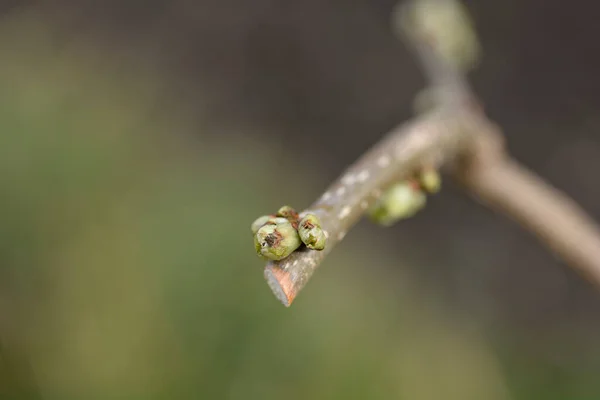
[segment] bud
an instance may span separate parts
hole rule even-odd
[[[280,260],[288,256],[299,247],[302,243],[297,231],[287,219],[283,218],[270,218],[263,226],[258,229],[254,236],[254,243],[256,251],[258,255],[271,260]]]
[[[427,193],[437,193],[441,188],[441,177],[438,171],[434,168],[427,167],[420,171],[418,179],[420,185]]]
[[[391,226],[397,221],[411,217],[418,211],[424,207],[426,203],[426,195],[418,188],[409,181],[405,181],[394,185],[387,190],[373,207],[369,211],[370,217],[373,221],[384,226]]]
[[[404,30],[410,35],[418,35],[432,42],[433,47],[440,57],[461,71],[465,72],[474,68],[479,60],[481,49],[472,20],[466,7],[458,0],[413,0],[407,3],[402,3],[394,14],[397,28]]]
[[[290,220],[298,219],[298,214],[295,209],[290,206],[285,205],[280,208],[277,212],[276,216],[286,218]]]
[[[300,220],[298,228],[299,235],[302,241],[309,249],[316,250],[323,250],[326,242],[326,237],[324,232],[321,227],[320,222],[317,216],[313,214],[307,214]]]
[[[272,217],[273,216],[267,215],[258,218],[252,223],[251,228],[253,234],[256,234],[259,229],[269,221]]]

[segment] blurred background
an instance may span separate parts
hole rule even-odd
[[[554,399],[583,400],[600,398],[600,295],[512,222],[479,207],[449,181],[418,216],[385,230],[362,221],[332,253],[289,310],[279,304],[262,279],[263,262],[255,256],[248,224],[283,204],[306,208],[347,166],[391,128],[411,117],[411,101],[425,83],[415,61],[391,30],[390,15],[396,1],[151,0],[59,1],[0,0],[0,399]],[[581,0],[482,0],[465,2],[474,17],[484,52],[483,62],[471,78],[490,115],[504,128],[514,156],[576,199],[591,215],[600,220],[600,115],[599,3]]]

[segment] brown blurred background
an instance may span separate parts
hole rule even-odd
[[[550,399],[600,399],[600,297],[594,289],[510,221],[479,207],[449,181],[419,216],[386,230],[361,222],[329,258],[289,310],[278,304],[262,279],[262,263],[253,253],[248,223],[284,203],[304,208],[348,165],[392,127],[411,117],[411,101],[425,83],[416,63],[389,27],[394,1],[150,0],[63,1],[0,1],[0,398],[87,399]],[[511,151],[518,159],[573,197],[593,216],[600,220],[600,116],[599,4],[590,0],[468,1],[484,50],[483,64],[470,76],[490,115],[504,128]]]

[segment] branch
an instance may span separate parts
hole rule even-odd
[[[594,221],[568,196],[545,182],[538,176],[508,157],[497,159],[489,158],[487,149],[480,149],[476,159],[471,160],[471,165],[464,165],[456,177],[472,196],[486,206],[507,216],[535,235],[547,248],[594,284],[600,287],[600,230]]]
[[[474,40],[464,28],[469,26],[461,16],[454,18],[455,24],[443,27],[446,31],[440,32],[439,23],[430,24],[432,31],[418,30],[425,25],[414,25],[415,21],[404,18],[422,3],[434,3],[455,14],[457,3],[452,0],[413,0],[400,7],[404,36],[420,61],[435,93],[434,104],[436,109],[405,124],[390,133],[345,171],[309,209],[305,210],[318,216],[327,237],[326,250],[318,251],[302,248],[283,260],[268,262],[264,273],[266,280],[276,296],[285,306],[289,306],[327,255],[386,189],[395,183],[407,178],[417,169],[427,164],[447,165],[452,168],[455,179],[462,183],[467,191],[484,204],[508,216],[536,235],[547,247],[600,287],[600,231],[592,219],[567,197],[509,158],[505,151],[501,132],[485,117],[479,102],[473,94],[455,62],[439,47],[457,35],[476,47]]]
[[[551,251],[600,287],[600,230],[595,222],[570,198],[545,182],[538,176],[508,156],[503,146],[502,133],[488,122],[486,128],[479,131],[473,148],[464,158],[462,168],[457,168],[455,178],[464,184],[468,192],[483,204],[504,214],[535,235]],[[462,22],[460,26],[443,26],[451,30],[435,35],[420,35],[411,27],[404,25],[403,36],[418,58],[432,87],[437,87],[438,103],[447,106],[468,107],[476,104],[483,118],[482,107],[458,68],[446,58],[442,57],[436,47],[442,35],[460,35],[475,48],[472,52],[477,52],[479,47],[474,31],[469,29],[468,15],[460,9],[461,5],[454,0],[435,0],[439,6],[448,8],[448,12],[462,13],[462,17],[454,18],[454,22]],[[405,15],[410,12],[409,7],[418,7],[418,0],[405,3],[399,7],[399,12]]]
[[[470,132],[477,130],[478,121],[469,115],[451,110],[436,110],[404,125],[391,132],[350,167],[344,173],[319,199],[304,212],[318,215],[327,238],[327,243],[323,251],[309,250],[305,248],[296,251],[282,260],[268,263],[265,270],[265,278],[278,299],[288,307],[326,256],[389,186],[408,177],[425,163],[439,164],[452,162],[470,146]]]

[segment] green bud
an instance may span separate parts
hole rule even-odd
[[[441,188],[441,177],[438,171],[434,168],[425,168],[420,172],[419,177],[419,182],[421,186],[426,192],[431,193],[437,193]]]
[[[280,208],[277,212],[277,217],[281,217],[286,218],[291,221],[297,221],[299,217],[299,216],[295,209],[290,206],[285,205]]]
[[[469,71],[475,67],[480,57],[481,49],[472,20],[466,7],[458,0],[414,0],[410,3],[405,4],[409,7],[404,9],[404,3],[399,7],[400,11],[396,15],[397,26],[412,35],[419,35],[432,42],[439,56],[463,72]]]
[[[317,216],[313,214],[306,214],[300,221],[298,228],[299,235],[302,241],[309,249],[316,250],[323,250],[326,242],[326,237],[324,232],[321,227],[320,222]]]
[[[384,226],[390,226],[400,220],[411,217],[426,205],[426,195],[409,181],[405,181],[397,184],[389,188],[382,196],[379,200],[370,210],[370,218],[375,222]]]
[[[265,215],[258,218],[252,223],[251,228],[253,234],[257,234],[255,233],[273,217],[269,215]]]
[[[302,244],[297,231],[287,219],[283,218],[270,218],[265,225],[258,229],[254,237],[254,243],[257,254],[265,258],[273,260],[280,260],[288,256]]]

